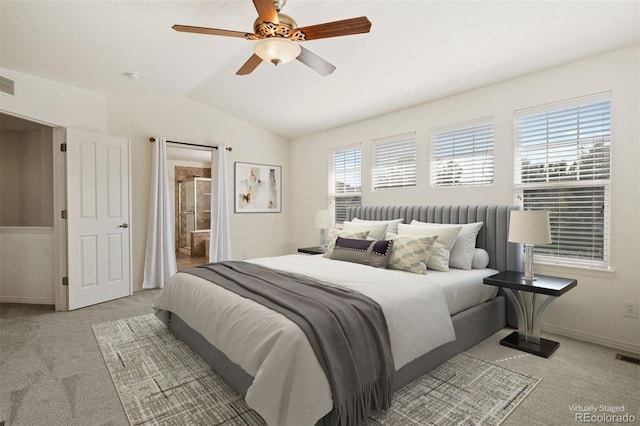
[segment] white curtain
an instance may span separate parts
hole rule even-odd
[[[174,221],[168,181],[168,173],[166,149],[166,139],[157,137],[153,145],[152,169],[151,178],[149,212],[145,261],[143,288],[162,288],[167,280],[177,272],[174,238]]]
[[[228,180],[226,147],[223,145],[219,145],[217,151],[217,166],[214,159],[212,158],[212,170],[216,170],[216,176],[212,180],[211,213],[211,225],[210,240],[209,261],[214,262],[228,260],[232,260],[231,240],[230,236],[229,213]],[[215,157],[213,153],[211,157]]]

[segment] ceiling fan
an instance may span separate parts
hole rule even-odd
[[[177,31],[184,32],[244,38],[257,41],[253,54],[235,74],[240,75],[248,75],[263,61],[267,61],[277,65],[286,63],[296,59],[322,75],[332,74],[336,67],[298,44],[303,41],[342,36],[370,32],[371,23],[365,16],[298,28],[296,22],[290,17],[280,12],[287,0],[252,0],[259,16],[254,23],[254,33],[184,25],[175,25],[171,28]]]

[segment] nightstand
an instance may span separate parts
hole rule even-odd
[[[314,255],[322,254],[324,253],[323,248],[319,246],[314,246],[316,247],[311,247],[299,248],[296,250],[300,253],[302,253]]]
[[[506,271],[483,279],[484,284],[502,287],[515,308],[518,321],[518,330],[501,340],[499,344],[547,358],[559,347],[559,342],[548,340],[540,337],[540,329],[543,315],[551,302],[564,293],[577,286],[577,280],[541,275],[536,275],[537,280],[525,280],[522,272]],[[542,301],[536,300],[542,296]]]

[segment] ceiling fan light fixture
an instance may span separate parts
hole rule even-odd
[[[259,56],[262,60],[273,63],[274,65],[285,64],[294,60],[300,55],[301,49],[297,43],[284,38],[274,37],[261,40],[257,42],[254,48],[255,54]]]

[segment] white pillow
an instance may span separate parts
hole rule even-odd
[[[477,235],[482,227],[484,222],[474,222],[476,223],[462,224],[457,225],[462,227],[459,234],[455,241],[454,245],[451,250],[449,264],[452,267],[467,270],[472,269],[472,264],[476,243]],[[443,224],[429,223],[413,220],[410,225],[434,227],[439,227],[446,226],[449,224]]]
[[[489,253],[485,250],[477,247],[474,251],[474,255],[472,263],[472,269],[482,269],[486,268],[489,264]]]
[[[369,231],[368,237],[377,240],[384,240],[388,225],[385,223],[372,223],[354,222],[344,221],[342,231],[355,232]]]
[[[403,217],[402,219],[385,220],[363,220],[358,218],[354,218],[351,222],[361,223],[376,224],[380,224],[384,223],[388,225],[386,232],[391,233],[397,234],[398,230],[398,224],[404,221]]]
[[[329,243],[328,243],[326,252],[323,255],[324,257],[331,258],[336,242],[338,237],[354,239],[366,239],[369,233],[368,231],[354,232],[350,232],[342,230],[337,229],[333,229],[330,234]]]
[[[439,236],[432,247],[430,256],[428,257],[426,266],[430,269],[447,272],[449,269],[449,263],[450,251],[453,246],[458,235],[462,227],[461,225],[444,225],[436,227],[419,226],[403,224],[398,224],[399,235],[404,235],[421,237],[432,236]]]

